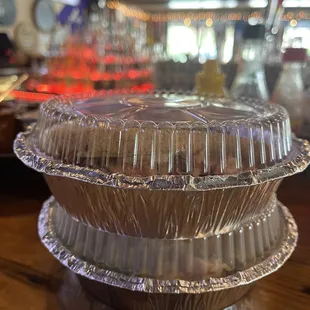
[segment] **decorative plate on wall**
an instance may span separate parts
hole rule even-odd
[[[73,31],[82,28],[86,21],[86,16],[85,12],[90,0],[80,0],[78,5],[76,6],[69,5],[65,5],[58,15],[58,20],[60,24],[64,26],[66,25],[70,26],[71,30]]]
[[[0,26],[8,26],[13,25],[16,19],[16,11],[15,0],[0,0]]]
[[[34,20],[35,25],[37,26],[39,30],[45,32],[49,32],[53,30],[56,25],[57,21],[57,16],[52,5],[49,1],[45,0],[37,0],[34,4],[33,12]]]

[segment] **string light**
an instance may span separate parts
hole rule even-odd
[[[287,15],[288,19],[292,19],[294,16],[293,12],[288,12]]]
[[[33,92],[19,91],[16,90],[11,93],[11,94],[13,97],[27,101],[37,102],[41,102],[49,99],[54,96],[55,96],[54,94],[38,93]]]
[[[290,26],[292,27],[296,27],[297,25],[297,20],[293,19],[290,21]]]
[[[191,19],[189,18],[185,18],[184,21],[184,25],[188,27],[191,25]]]
[[[206,25],[207,27],[211,27],[213,24],[213,20],[210,18],[209,17],[206,21]]]
[[[107,2],[107,8],[120,11],[123,15],[129,17],[145,21],[156,22],[183,21],[185,25],[185,19],[187,24],[190,19],[190,25],[192,21],[205,20],[211,19],[213,23],[215,20],[228,21],[237,21],[242,20],[246,21],[252,18],[256,19],[260,19],[264,18],[263,13],[259,11],[251,12],[253,13],[239,12],[228,13],[206,12],[199,11],[197,12],[175,12],[153,13],[148,13],[139,9],[134,8],[115,0]],[[310,14],[306,11],[300,11],[298,12],[288,12],[282,15],[282,21],[301,20],[310,20]]]

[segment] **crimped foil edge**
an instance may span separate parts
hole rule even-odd
[[[264,213],[258,215],[252,220],[236,228],[220,234],[212,234],[205,238],[185,239],[166,239],[133,237],[110,233],[94,228],[76,220],[67,213],[54,199],[51,203],[53,222],[53,228],[57,236],[65,247],[70,248],[71,252],[78,257],[103,268],[137,276],[161,279],[175,279],[173,278],[196,280],[211,277],[222,277],[252,266],[265,259],[278,248],[283,236],[283,231],[282,227],[283,219],[282,213],[274,196]]]
[[[55,162],[51,159],[36,153],[27,146],[27,138],[31,133],[35,124],[29,126],[26,132],[19,133],[14,142],[14,151],[17,157],[27,166],[39,172],[54,176],[66,177],[97,185],[101,185],[132,189],[165,190],[178,190],[199,191],[222,188],[241,187],[254,185],[290,176],[300,172],[306,169],[310,162],[310,145],[308,141],[295,138],[293,140],[291,156],[294,154],[294,158],[267,168],[244,172],[237,175],[219,175],[213,176],[195,177],[188,175],[157,175],[146,177],[127,176],[117,173],[109,174],[100,170]]]
[[[58,292],[58,297],[66,309],[82,310],[117,310],[112,307],[116,297],[122,289],[116,288],[111,294],[104,284],[94,282],[76,275],[68,270],[64,275],[64,281]],[[244,296],[233,304],[222,310],[250,310],[253,303],[251,294],[247,294],[251,287],[245,286],[247,287],[242,287],[247,295]],[[211,303],[222,297],[225,293],[225,291],[219,291],[210,293],[195,295],[187,295],[189,300],[195,299],[195,297],[199,299],[199,295],[204,302],[204,295],[209,295],[209,299]],[[134,303],[136,294],[140,294],[140,292],[132,292],[129,299],[123,300],[123,304],[127,302],[131,304],[133,309],[136,309]],[[197,309],[190,306],[184,300],[183,307],[178,307],[177,310],[186,310]],[[153,310],[157,309],[162,310],[172,310],[167,303],[163,309],[159,306],[150,308]],[[202,305],[203,309],[206,310],[206,305],[202,303],[192,303],[190,304]],[[153,295],[154,300],[158,299],[162,306],[163,299],[157,297]],[[154,305],[151,299],[148,299],[150,306]],[[138,304],[136,308],[141,310],[141,308]],[[169,296],[165,299],[169,302]],[[90,305],[86,309],[85,304]],[[116,309],[123,309],[121,306]],[[179,295],[180,299],[183,296]],[[122,294],[118,297],[121,298]]]
[[[99,268],[85,261],[74,256],[60,241],[56,236],[52,226],[52,210],[49,206],[54,198],[50,198],[44,203],[39,217],[38,226],[39,235],[42,242],[51,253],[65,266],[74,272],[89,279],[117,287],[137,291],[149,293],[187,293],[196,294],[232,288],[242,285],[247,285],[276,271],[285,263],[292,253],[296,245],[298,236],[297,226],[292,216],[286,207],[278,201],[278,203],[282,210],[286,225],[282,244],[278,251],[259,264],[243,271],[240,271],[230,276],[219,278],[210,278],[206,280],[198,281],[172,280],[159,280],[148,278],[129,276]]]

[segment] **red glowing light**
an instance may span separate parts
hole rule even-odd
[[[40,93],[28,92],[16,90],[11,93],[16,99],[26,100],[24,101],[41,102],[47,100],[54,96],[53,94],[49,94],[45,93],[46,94]]]
[[[80,70],[76,70],[72,71],[72,77],[76,79],[80,79],[83,78],[83,72]]]
[[[104,58],[104,62],[108,64],[112,64],[115,63],[116,59],[116,57],[112,55],[110,55],[105,57]]]
[[[106,81],[111,80],[111,74],[107,73],[103,73],[105,74],[102,74],[102,79],[104,80],[108,80]]]
[[[39,92],[49,92],[51,88],[49,85],[45,84],[39,84],[36,86],[36,90]]]
[[[66,74],[64,70],[57,70],[59,71],[55,71],[54,74],[54,75],[59,78],[63,78],[67,75]]]
[[[91,80],[94,81],[98,81],[102,78],[102,74],[98,71],[94,71],[96,72],[92,72],[91,75]]]
[[[82,53],[83,57],[86,58],[92,58],[94,54],[92,50],[87,48],[86,50],[86,47]]]
[[[137,72],[133,70],[130,70],[128,74],[128,75],[130,79],[134,79],[137,78]]]
[[[122,74],[120,73],[114,73],[113,75],[113,79],[116,80],[121,80],[122,76]]]
[[[144,84],[143,84],[135,86],[134,86],[130,89],[135,92],[141,92],[143,93],[154,89],[154,85],[151,83],[146,83]]]
[[[66,86],[65,84],[61,82],[62,83],[54,83],[53,86],[53,92],[58,94],[62,94],[66,93]]]

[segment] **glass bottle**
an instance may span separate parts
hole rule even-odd
[[[302,68],[307,58],[307,54],[306,49],[300,48],[287,48],[284,54],[282,59],[283,63],[283,68],[272,95],[272,101],[281,105],[286,108],[290,115],[292,129],[295,134],[299,136],[300,128],[301,124],[303,120],[303,111],[305,99],[303,78],[302,77]]]
[[[209,60],[204,63],[203,67],[203,71],[199,72],[196,76],[196,92],[200,95],[204,95],[225,96],[225,87],[224,89],[225,81],[225,75],[219,72],[218,65],[216,60]]]
[[[257,25],[251,25],[247,24],[244,29],[243,34],[243,46],[241,51],[241,55],[238,66],[237,74],[234,80],[231,90],[231,94],[235,97],[248,97],[257,98],[265,100],[269,100],[269,94],[266,81],[264,67],[264,48],[265,46],[264,41],[265,29],[264,25],[259,24]]]

